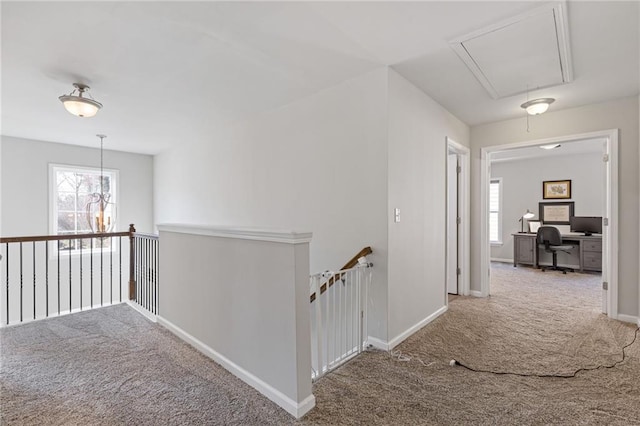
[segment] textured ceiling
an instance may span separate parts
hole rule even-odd
[[[281,106],[380,67],[390,65],[469,125],[512,118],[521,114],[521,96],[492,100],[446,41],[535,7],[537,2],[472,2],[271,3],[267,2],[1,2],[2,134],[96,147],[95,133],[109,134],[108,149],[154,154],[185,140],[207,140],[222,123]],[[638,4],[634,2],[569,2],[568,7],[570,41],[573,52],[574,83],[534,92],[531,96],[555,96],[554,110],[638,94]],[[66,113],[56,97],[70,92],[75,81],[90,84],[92,95],[105,106],[93,119],[79,119]]]

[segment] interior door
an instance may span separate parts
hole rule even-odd
[[[458,213],[458,154],[448,154],[447,179],[447,269],[447,292],[450,294],[458,294],[458,221],[459,214]]]
[[[610,228],[603,223],[602,232],[602,277],[604,282],[609,275],[608,264],[609,266],[609,254],[607,241],[610,237],[609,230]],[[608,288],[606,290],[603,282],[602,290],[601,312],[608,315]],[[603,198],[603,205],[602,209],[603,215],[603,219],[609,217],[610,213],[608,210],[608,202],[607,197],[610,196],[609,191],[605,189],[605,195]],[[609,188],[608,167],[611,167],[609,161],[601,163],[605,165],[602,169],[603,179],[602,181],[605,182],[605,188]],[[603,142],[603,156],[608,156],[607,141]]]

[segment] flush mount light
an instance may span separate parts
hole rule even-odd
[[[547,150],[549,150],[557,148],[561,146],[560,144],[550,144],[548,145],[543,145],[539,146],[539,148]]]
[[[524,103],[520,106],[530,115],[538,115],[544,113],[548,109],[550,104],[556,100],[553,98],[539,98]]]
[[[68,95],[63,95],[58,98],[63,103],[66,110],[72,114],[81,117],[93,117],[102,106],[102,104],[93,99],[88,92],[90,86],[80,83],[75,83],[72,85],[76,88]],[[86,93],[90,98],[84,97]]]

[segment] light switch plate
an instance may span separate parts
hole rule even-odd
[[[394,221],[395,223],[399,223],[400,221],[400,210],[399,208],[395,208],[394,211]]]

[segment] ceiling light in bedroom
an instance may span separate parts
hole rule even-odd
[[[562,145],[558,144],[551,144],[547,145],[543,145],[539,146],[539,148],[547,150],[556,149],[554,148],[558,148]]]

